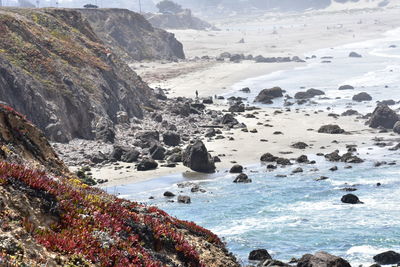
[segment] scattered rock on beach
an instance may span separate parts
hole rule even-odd
[[[178,146],[180,144],[181,140],[181,138],[179,134],[175,132],[171,131],[166,131],[168,132],[163,133],[163,141],[165,145],[170,146]]]
[[[202,141],[198,140],[193,144],[188,145],[182,155],[182,159],[184,166],[188,167],[194,171],[206,173],[213,173],[215,170],[215,164],[213,158],[211,157]]]
[[[378,254],[372,258],[379,264],[386,265],[392,265],[399,264],[400,262],[400,254],[396,252],[392,251],[388,251]]]
[[[353,194],[346,194],[348,195],[344,195],[341,199],[341,202],[348,204],[363,204],[363,202],[361,202],[357,196]]]
[[[336,134],[344,134],[342,133],[346,132],[337,125],[329,124],[330,125],[325,125],[321,126],[319,130],[318,129],[318,133]]]
[[[137,170],[140,171],[144,171],[153,170],[157,168],[158,167],[158,163],[151,159],[145,158],[137,165]]]
[[[290,146],[297,149],[305,149],[309,146],[305,143],[303,142],[297,142],[293,144]]]
[[[304,255],[297,263],[297,267],[351,267],[351,266],[347,261],[342,258],[329,254],[325,252],[318,252],[313,255],[309,254]]]

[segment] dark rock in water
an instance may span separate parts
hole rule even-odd
[[[340,189],[340,190],[348,192],[352,192],[357,191],[357,188],[347,187],[345,188]]]
[[[358,111],[350,109],[346,111],[341,114],[341,116],[348,116],[359,115]]]
[[[388,106],[393,105],[397,104],[396,103],[395,101],[390,99],[391,100],[384,100],[379,102],[379,104],[388,105]]]
[[[253,180],[249,179],[247,175],[243,173],[242,173],[238,175],[234,181],[234,183],[251,183],[252,181]]]
[[[166,191],[166,193],[165,191],[163,195],[166,197],[174,197],[175,195],[175,194],[169,191]]]
[[[180,196],[182,195],[178,196],[178,200],[177,198],[178,203],[189,204],[191,203],[191,198],[188,196]]]
[[[316,178],[315,181],[321,181],[329,179],[329,177],[323,176],[319,177],[321,178]]]
[[[163,134],[163,140],[164,144],[168,145],[169,146],[178,146],[180,143],[181,139],[179,134],[171,131],[169,131]]]
[[[400,254],[396,252],[392,251],[388,251],[379,254],[373,257],[374,260],[379,264],[386,265],[390,265],[399,264],[400,262]]]
[[[292,144],[291,147],[299,149],[305,149],[309,146],[305,143],[303,142],[299,142]]]
[[[113,124],[110,120],[103,118],[101,118],[98,122],[96,126],[95,131],[96,140],[100,140],[104,142],[113,143],[114,143],[115,139],[115,132]]]
[[[339,170],[338,169],[338,168],[339,167],[335,166],[329,169],[329,170],[334,172],[335,171]]]
[[[347,261],[342,258],[329,254],[325,252],[318,252],[313,255],[309,254],[304,255],[297,263],[297,267],[351,267],[351,266]]]
[[[355,88],[353,86],[349,85],[343,85],[338,88],[340,90],[352,90]]]
[[[260,159],[261,161],[266,162],[274,162],[279,158],[274,156],[270,153],[266,153],[262,155]]]
[[[316,89],[312,88],[304,92],[297,92],[294,97],[296,99],[309,99],[319,95],[325,95],[325,93],[321,90]]]
[[[163,147],[157,144],[154,144],[150,149],[149,151],[151,155],[152,159],[157,160],[164,160],[165,156],[166,149]]]
[[[296,162],[301,163],[308,163],[309,161],[307,156],[306,155],[303,155],[299,156],[296,160]]]
[[[122,156],[121,160],[124,162],[129,163],[136,162],[138,159],[140,155],[140,152],[137,150],[133,148],[129,150]]]
[[[206,173],[211,173],[215,172],[215,167],[214,160],[208,152],[205,146],[202,141],[197,140],[193,145],[188,145],[182,155],[182,159],[184,166],[188,167],[194,171]]]
[[[266,104],[270,104],[272,103],[272,99],[276,98],[283,97],[283,90],[279,87],[275,87],[273,88],[267,89],[263,89],[258,95],[255,99],[254,102],[258,102]]]
[[[235,103],[229,107],[228,111],[231,112],[245,112],[245,108],[244,104],[240,103],[236,103],[238,102]]]
[[[291,265],[284,263],[280,261],[271,259],[269,259],[265,260],[265,261],[258,264],[257,267],[291,267]]]
[[[225,125],[231,125],[231,126],[239,124],[239,123],[234,117],[232,114],[225,114],[222,119],[221,123]]]
[[[250,88],[246,87],[241,89],[240,90],[240,91],[246,93],[250,93],[251,92]]]
[[[258,249],[250,252],[248,259],[250,260],[257,261],[264,261],[272,258],[266,249]]]
[[[393,132],[398,133],[396,134],[400,134],[400,121],[398,121],[398,123],[397,121],[393,127]]]
[[[353,194],[346,194],[348,195],[344,195],[341,199],[341,202],[348,204],[363,204],[363,202],[361,202],[357,196]]]
[[[363,56],[355,52],[351,52],[349,55],[349,57],[357,58],[361,58]]]
[[[354,155],[350,152],[349,152],[342,155],[341,160],[342,162],[351,163],[362,163],[365,161],[363,160],[357,156]]]
[[[369,94],[365,92],[361,92],[361,93],[354,95],[352,98],[353,101],[361,102],[364,101],[371,101],[372,99],[372,98]]]
[[[332,125],[327,125],[321,126],[319,130],[318,129],[318,133],[336,134],[344,134],[342,133],[346,132],[337,125],[334,125],[330,124]]]
[[[232,166],[230,170],[230,173],[242,173],[243,171],[243,166],[237,164],[233,166]]]
[[[297,168],[292,171],[293,174],[299,173],[302,173],[303,171],[304,170],[300,167]]]
[[[377,128],[381,126],[382,127],[388,129],[393,129],[394,126],[397,121],[399,121],[399,117],[396,113],[396,112],[389,108],[388,106],[384,105],[378,105],[372,114],[370,119],[368,123],[371,128]]]
[[[144,159],[138,164],[137,169],[139,171],[144,171],[153,170],[157,168],[159,164],[152,159],[145,158],[147,159]]]
[[[277,158],[276,161],[277,164],[284,165],[292,165],[289,159],[283,158]]]

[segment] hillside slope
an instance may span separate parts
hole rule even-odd
[[[99,189],[90,187],[73,178],[63,174],[64,166],[58,159],[51,147],[38,129],[9,107],[1,105],[0,110],[0,229],[0,266],[102,266],[106,267],[153,266],[191,266],[195,267],[206,266],[220,266],[235,267],[239,266],[234,257],[230,255],[219,238],[209,231],[189,222],[179,220],[156,208],[117,198]],[[27,166],[34,162],[43,168],[39,171]],[[59,170],[59,175],[55,175],[54,170]]]
[[[182,44],[174,38],[174,34],[165,31],[154,27],[140,14],[124,9],[79,9],[83,16],[88,20],[96,34],[107,44],[111,46],[112,50],[118,55],[127,61],[134,60],[143,60],[166,59],[170,60],[179,59],[184,59],[185,57]]]
[[[112,127],[120,110],[127,113],[129,117],[142,117],[142,107],[154,104],[153,91],[143,82],[140,77],[116,56],[111,51],[98,37],[87,22],[78,11],[65,9],[0,9],[0,101],[5,102],[20,112],[24,114],[36,125],[53,141],[65,142],[75,138],[94,139],[97,130]]]

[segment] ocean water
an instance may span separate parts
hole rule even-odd
[[[105,189],[122,197],[156,206],[181,219],[192,221],[215,232],[226,242],[228,247],[244,264],[248,263],[247,258],[251,249],[266,248],[274,258],[285,261],[321,250],[346,258],[354,266],[363,265],[368,266],[373,263],[372,257],[378,253],[391,249],[400,252],[400,165],[374,167],[374,162],[383,160],[400,163],[400,153],[374,147],[372,151],[364,147],[358,151],[366,161],[361,164],[353,164],[353,169],[345,169],[345,164],[341,163],[333,164],[318,156],[309,155],[310,160],[316,160],[317,165],[301,165],[305,172],[278,179],[277,174],[290,174],[292,169],[299,165],[282,168],[269,173],[260,162],[248,167],[246,172],[254,182],[249,184],[236,184],[232,182],[236,176],[223,171],[212,175],[199,175],[195,177],[186,177],[181,174],[130,185]],[[252,93],[248,96],[250,103],[261,89],[276,86],[282,87],[291,95],[300,90],[300,87],[323,89],[328,97],[341,99],[316,99],[318,105],[302,106],[298,108],[321,109],[325,107],[332,107],[334,112],[341,112],[351,107],[364,113],[373,111],[375,103],[351,103],[351,97],[358,92],[365,91],[372,95],[374,101],[389,99],[400,100],[400,30],[394,30],[387,33],[384,38],[328,49],[323,49],[307,55],[326,56],[333,56],[331,64],[320,63],[321,59],[311,60],[307,66],[292,70],[282,71],[240,82],[232,87],[232,95],[241,95],[236,91],[243,87],[251,87]],[[357,188],[356,194],[364,204],[354,205],[341,204],[340,198],[347,192],[341,191],[345,187]],[[168,190],[177,194],[190,195],[193,202],[189,205],[168,202],[162,193]],[[189,188],[178,188],[177,183],[190,181],[200,185],[207,193],[191,193]],[[352,84],[357,89],[348,91],[337,91],[338,85]],[[363,58],[349,58],[348,54],[352,51],[362,54]],[[318,182],[313,179],[328,175],[328,180]],[[340,171],[332,172],[328,169],[336,164]],[[272,106],[281,107],[282,103],[279,99]],[[398,48],[388,48],[394,44]]]

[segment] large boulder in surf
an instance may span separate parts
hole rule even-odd
[[[379,254],[373,257],[373,258],[378,264],[385,265],[392,265],[399,264],[400,262],[400,254],[396,252],[392,251],[388,251]]]
[[[361,202],[357,196],[353,194],[346,194],[348,195],[344,195],[341,199],[341,202],[348,204],[363,204],[363,202]]]
[[[215,172],[215,164],[213,158],[211,157],[202,141],[198,140],[194,144],[188,145],[182,155],[182,159],[184,166],[185,166],[193,170],[193,171],[207,173],[211,173]]]
[[[248,259],[250,260],[257,261],[264,261],[268,259],[272,259],[272,258],[266,249],[258,249],[250,252]]]
[[[392,129],[396,123],[396,122],[400,120],[398,114],[397,116],[396,112],[391,109],[386,105],[378,105],[372,114],[370,119],[368,123],[370,128],[375,128],[382,127],[388,129]]]
[[[354,95],[352,98],[353,101],[361,102],[364,101],[371,101],[372,99],[372,98],[369,94],[365,92],[361,92],[361,93]]]
[[[283,97],[283,90],[279,87],[275,87],[273,88],[267,89],[263,89],[258,95],[255,99],[254,102],[257,102],[266,104],[270,104],[272,103],[272,99],[276,98]]]
[[[342,258],[329,254],[325,252],[318,252],[313,255],[309,254],[304,255],[297,263],[297,267],[351,267],[351,266],[347,261]]]

